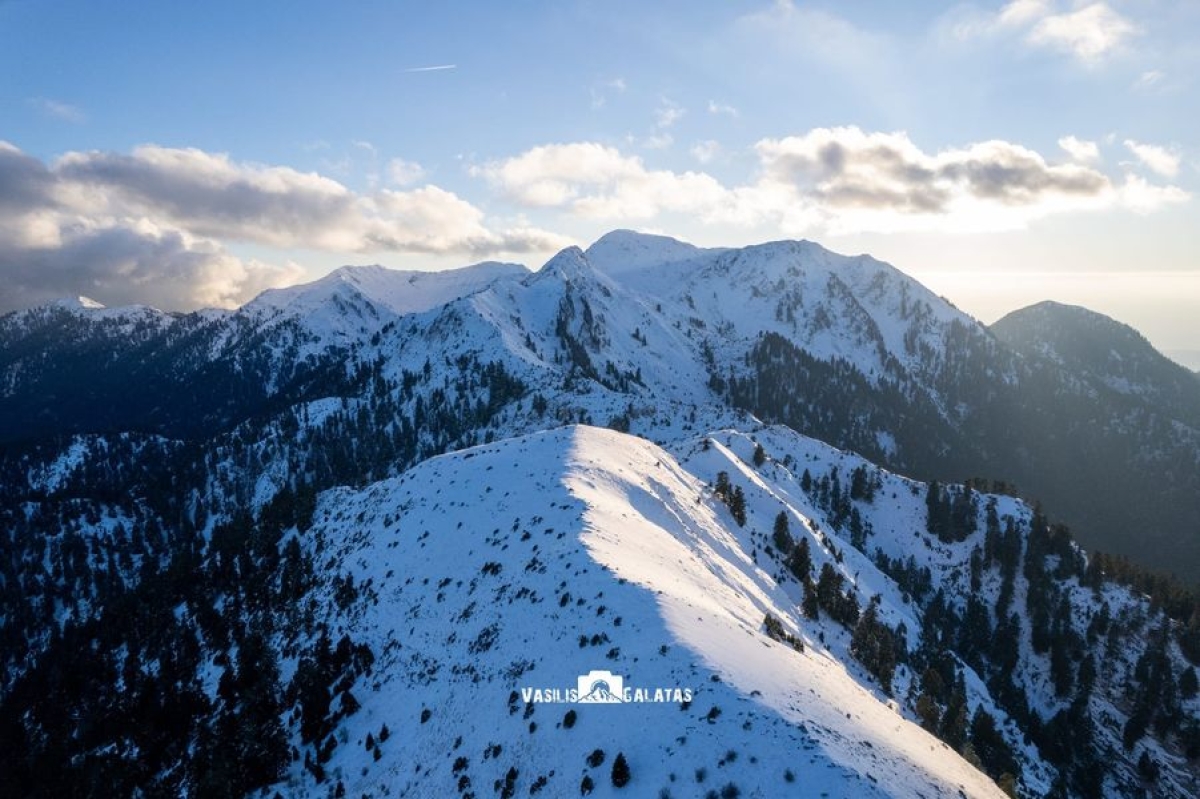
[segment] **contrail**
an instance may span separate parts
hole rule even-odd
[[[404,69],[403,71],[407,73],[427,72],[434,71],[450,70],[458,68],[456,64],[446,64],[444,65],[439,65],[416,67]]]

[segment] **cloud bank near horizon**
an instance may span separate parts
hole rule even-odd
[[[680,219],[739,230],[801,236],[918,231],[988,232],[1021,229],[1037,220],[1064,213],[1129,212],[1143,215],[1190,199],[1189,193],[1167,181],[1179,173],[1179,155],[1164,147],[1126,139],[1124,147],[1137,158],[1106,169],[1099,145],[1067,135],[1057,142],[1068,157],[1058,160],[1011,141],[991,140],[927,152],[903,132],[873,132],[848,125],[758,141],[741,153],[752,166],[740,180],[722,180],[706,171],[665,169],[607,143],[588,141],[537,145],[519,153],[468,165],[463,177],[489,207],[499,207],[519,224],[499,224],[472,201],[431,183],[416,185],[426,174],[419,163],[393,159],[394,187],[356,191],[328,176],[281,166],[240,162],[223,153],[145,145],[128,152],[72,151],[48,163],[0,141],[0,271],[7,283],[3,311],[67,295],[88,294],[108,304],[145,303],[171,309],[238,305],[265,288],[297,282],[306,272],[285,254],[296,251],[319,251],[356,256],[392,254],[478,257],[549,253],[574,242],[557,230],[638,226],[661,229]],[[230,250],[243,244],[267,253],[266,259],[239,257]]]
[[[613,146],[591,141],[536,146],[515,156],[490,161],[470,169],[507,200],[527,209],[551,209],[584,219],[646,221],[673,214],[695,215],[707,223],[777,229],[786,235],[884,233],[914,230],[985,232],[1020,229],[1039,219],[1062,213],[1120,210],[1144,214],[1191,197],[1178,186],[1155,184],[1130,169],[1115,178],[1099,168],[1099,146],[1068,135],[1059,142],[1073,158],[1060,164],[1029,148],[999,139],[933,152],[924,151],[904,132],[867,132],[855,126],[814,129],[800,135],[760,139],[751,149],[757,166],[747,181],[726,185],[705,171],[673,171],[648,167],[641,156],[625,154]],[[1160,148],[1138,144],[1140,161],[1159,177],[1169,177]]]
[[[142,145],[128,154],[97,151],[71,152],[48,164],[0,141],[0,271],[8,282],[3,311],[67,295],[84,293],[111,304],[142,302],[170,309],[238,305],[265,288],[297,282],[305,270],[284,258],[280,264],[241,258],[228,251],[231,244],[247,244],[274,250],[319,250],[353,255],[368,253],[461,254],[468,256],[553,250],[570,242],[563,237],[530,227],[496,228],[488,225],[480,208],[433,184],[405,190],[380,189],[359,194],[330,178],[285,167],[237,163],[225,154]]]

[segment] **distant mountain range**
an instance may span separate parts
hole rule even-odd
[[[985,327],[895,268],[867,256],[845,257],[803,240],[706,250],[664,237],[615,230],[586,249],[565,249],[539,270],[493,262],[435,274],[348,266],[310,284],[266,292],[238,310],[174,314],[143,307],[107,309],[84,297],[0,316],[0,635],[5,642],[0,687],[0,781],[18,795],[231,795],[263,789],[289,796],[744,795],[1195,795],[1200,738],[1195,663],[1200,660],[1200,513],[1200,378],[1154,350],[1134,329],[1084,309],[1042,302]],[[689,691],[689,701],[548,704],[520,698],[525,688],[550,698],[596,668],[623,675],[626,687]]]
[[[568,249],[535,275],[520,266],[490,263],[443,273],[401,272],[374,267],[347,267],[311,284],[267,292],[237,311],[167,314],[146,308],[108,309],[58,303],[0,319],[0,440],[25,441],[65,434],[134,431],[194,440],[299,403],[335,394],[372,395],[364,373],[376,369],[385,377],[464,357],[495,362],[560,408],[564,418],[604,418],[666,401],[682,408],[740,408],[921,478],[1005,480],[1069,525],[1085,545],[1121,554],[1195,584],[1200,571],[1200,470],[1200,409],[1200,379],[1158,353],[1132,329],[1086,310],[1044,302],[984,327],[894,268],[865,256],[847,259],[808,242],[782,242],[735,250],[703,250],[663,237],[616,231],[583,252]],[[577,377],[599,384],[604,402],[573,403],[564,388]]]

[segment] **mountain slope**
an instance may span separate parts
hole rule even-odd
[[[1016,776],[1027,795],[1045,795],[1057,782],[1072,795],[1130,795],[1144,780],[1126,753],[1133,717],[1127,692],[1158,645],[1146,601],[1085,571],[1081,555],[1011,497],[978,495],[963,538],[926,531],[927,496],[933,488],[880,471],[867,462],[781,428],[720,432],[663,448],[616,432],[572,426],[442,456],[361,491],[338,490],[323,496],[304,542],[326,564],[313,596],[321,626],[375,652],[372,676],[352,687],[357,712],[334,721],[337,743],[319,771],[294,763],[287,784],[296,795],[315,795],[314,773],[343,783],[347,791],[437,796],[503,784],[511,767],[518,794],[541,782],[550,795],[568,795],[586,775],[599,795],[608,795],[607,765],[619,750],[630,763],[638,793],[688,795],[733,784],[750,795],[943,795],[994,796],[997,788],[921,727],[952,737],[955,717],[993,777]],[[544,703],[523,690],[562,697],[595,668],[624,677],[626,686],[667,690],[668,704],[603,705]],[[860,641],[864,622],[837,617],[841,601],[856,603],[905,642],[893,672],[879,672]],[[1146,736],[1131,751],[1156,763],[1159,795],[1186,796],[1197,775],[1180,752]],[[790,538],[810,554],[820,612],[804,612],[807,590],[767,529],[789,518]],[[1059,663],[1060,646],[1088,648],[1103,618],[1106,657],[1070,653],[1067,673]],[[744,520],[720,494],[721,474],[745,497]],[[367,741],[386,725],[392,735],[377,757]],[[606,753],[605,768],[589,767],[585,758],[597,748]],[[1174,672],[1188,669],[1178,649],[1165,654]],[[826,572],[843,587],[826,590]],[[1197,713],[1194,695],[1180,712]],[[682,707],[674,688],[691,692]],[[755,467],[757,447],[770,453]],[[289,638],[283,651],[305,647]]]
[[[1009,315],[992,326],[996,336],[1032,367],[1023,383],[1025,411],[1018,421],[1029,427],[1008,469],[1008,476],[1070,522],[1085,545],[1128,556],[1194,584],[1200,579],[1200,418],[1200,381],[1156,351],[1134,329],[1086,309],[1044,302]],[[1095,490],[1101,486],[1120,486],[1119,490]],[[1042,438],[1041,447],[1030,439]]]
[[[380,654],[373,667],[380,676],[370,691],[354,691],[364,709],[346,722],[346,740],[328,764],[352,795],[384,788],[412,796],[448,796],[465,776],[480,794],[514,767],[518,794],[542,778],[549,795],[574,795],[581,777],[591,774],[599,796],[611,795],[607,768],[588,769],[586,757],[599,747],[610,760],[620,751],[629,759],[634,794],[651,796],[661,788],[687,795],[732,783],[748,795],[804,794],[1001,796],[995,785],[849,675],[839,661],[818,650],[798,651],[770,639],[761,628],[765,614],[777,616],[798,633],[793,599],[748,556],[749,536],[709,503],[695,503],[707,486],[653,444],[609,431],[575,426],[434,459],[393,481],[325,497],[317,511],[311,542],[363,591],[364,600],[346,615],[350,635]],[[618,705],[529,704],[513,699],[524,687],[573,689],[577,676],[603,668],[624,676],[627,687],[688,688],[692,702]],[[385,723],[393,733],[378,764],[359,743]],[[574,708],[573,725],[563,727],[563,713]],[[485,754],[497,743],[504,749],[496,758]],[[345,523],[353,518],[356,532],[347,537]]]
[[[1002,341],[1017,352],[1049,358],[1066,370],[1082,376],[1115,392],[1140,399],[1152,404],[1194,428],[1200,429],[1200,384],[1194,374],[1155,350],[1146,339],[1131,327],[1084,308],[1044,302],[1011,313],[994,323],[990,329]]]

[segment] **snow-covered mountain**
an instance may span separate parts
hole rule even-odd
[[[358,600],[346,611],[327,604],[328,621],[377,652],[370,684],[352,689],[362,709],[349,719],[325,771],[352,795],[446,796],[469,791],[481,796],[513,769],[518,796],[540,783],[548,796],[576,795],[583,779],[590,776],[596,796],[620,795],[609,778],[612,760],[623,752],[631,770],[630,795],[699,795],[733,785],[746,796],[801,795],[1002,795],[997,787],[899,709],[847,659],[848,636],[838,624],[801,622],[795,583],[775,581],[778,564],[762,554],[757,528],[771,524],[767,483],[754,489],[752,521],[738,528],[697,470],[721,466],[754,475],[732,450],[717,444],[688,468],[651,443],[612,431],[569,426],[436,458],[395,479],[323,496],[306,542],[334,564],[330,572],[360,588]],[[687,692],[661,703],[585,704],[525,701],[521,691],[574,690],[578,677],[598,668],[623,676],[626,688]],[[762,626],[769,614],[804,642],[803,652],[771,638]],[[299,795],[324,793],[297,762],[287,785]],[[378,761],[364,742],[386,724],[391,734]],[[792,518],[821,557],[828,555],[803,517]],[[605,759],[592,767],[587,758],[598,749]]]
[[[0,440],[36,439],[46,435],[130,430],[171,437],[204,435],[332,395],[392,406],[400,399],[386,382],[398,380],[430,399],[442,365],[457,373],[494,364],[547,404],[533,417],[514,407],[502,423],[508,433],[540,428],[547,414],[561,421],[613,422],[661,441],[650,429],[705,413],[714,420],[732,406],[865,455],[882,464],[927,479],[982,477],[1013,482],[1073,526],[1084,542],[1185,576],[1199,568],[1200,469],[1181,473],[1179,464],[1200,462],[1200,387],[1128,328],[1094,314],[1045,305],[1019,312],[988,329],[892,267],[865,256],[839,256],[811,242],[778,242],[738,249],[702,249],[664,237],[616,230],[583,251],[567,249],[534,274],[519,266],[489,263],[441,273],[398,272],[377,267],[346,267],[308,285],[267,292],[238,311],[173,315],[143,308],[46,307],[0,317]],[[1154,532],[1152,548],[1128,532],[1147,521]],[[1136,498],[1159,493],[1149,520]],[[1098,502],[1092,486],[1120,484]]]
[[[745,343],[769,332],[784,336],[820,359],[846,359],[863,371],[880,377],[887,373],[889,357],[919,374],[937,366],[936,354],[945,348],[946,329],[955,322],[968,327],[977,326],[973,320],[890,266],[866,256],[850,257],[835,254],[814,243],[785,241],[732,250],[699,251],[687,260],[677,257],[623,273],[627,284],[656,298],[671,302],[671,316],[700,320],[722,338]],[[615,255],[604,237],[587,252],[590,259],[595,251],[602,259],[601,268]]]
[[[496,262],[486,262],[442,272],[402,271],[376,266],[342,267],[311,283],[264,292],[238,311],[253,319],[257,327],[270,327],[284,320],[297,322],[312,333],[314,345],[344,344],[368,338],[385,324],[401,316],[430,310],[475,293],[500,280],[523,277],[529,273],[525,266]]]
[[[431,274],[349,266],[311,284],[265,293],[239,310],[170,314],[150,309],[102,309],[82,300],[0,317],[0,503],[3,660],[1,746],[19,753],[0,776],[35,796],[71,793],[101,772],[111,793],[221,794],[271,784],[284,795],[600,795],[995,795],[1191,795],[1200,745],[1193,663],[1200,659],[1200,600],[1118,558],[1084,554],[1050,518],[1072,521],[1080,540],[1187,572],[1200,547],[1184,533],[1200,510],[1200,442],[1186,382],[1167,380],[1144,341],[1103,317],[1078,325],[1054,309],[1030,309],[988,329],[892,267],[865,256],[842,257],[808,241],[706,250],[664,237],[617,230],[584,250],[569,247],[536,272],[501,263]],[[688,690],[692,699],[662,703],[534,703],[599,668],[636,687]],[[616,754],[629,772],[628,788],[613,782]],[[1045,513],[1015,498],[1013,480]]]

